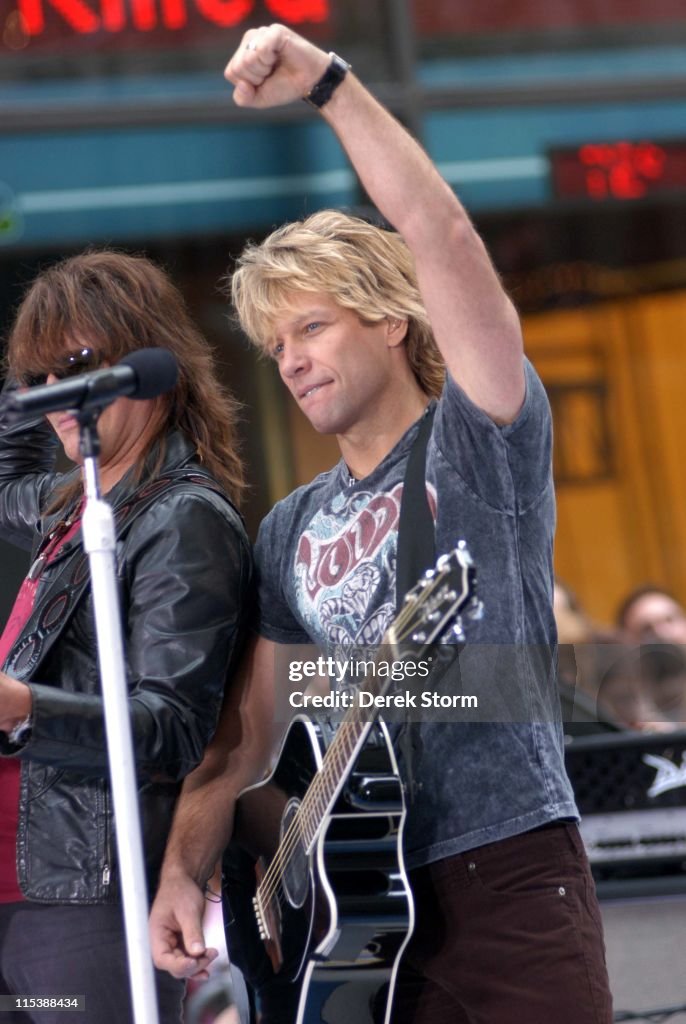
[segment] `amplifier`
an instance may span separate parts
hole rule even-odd
[[[686,729],[661,734],[625,732],[589,735],[569,740],[565,753],[566,764],[581,815],[581,832],[595,875],[601,868],[606,876],[614,868],[640,875],[648,868],[660,866],[677,873],[686,870]]]

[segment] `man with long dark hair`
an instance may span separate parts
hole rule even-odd
[[[101,488],[114,510],[128,692],[149,885],[153,889],[182,778],[198,763],[215,728],[227,673],[238,650],[251,573],[250,548],[236,506],[244,483],[236,436],[236,402],[216,380],[210,347],[192,322],[182,298],[166,274],[145,258],[104,251],[74,256],[40,273],[25,295],[9,337],[7,359],[10,378],[17,386],[48,382],[115,363],[137,349],[156,346],[172,351],[180,369],[174,391],[153,400],[117,399],[99,418]],[[87,1020],[103,1024],[123,1024],[131,1015],[103,713],[87,562],[79,539],[84,490],[79,469],[60,475],[52,470],[55,434],[71,461],[79,463],[79,424],[70,412],[58,412],[20,429],[0,425],[0,531],[6,539],[33,551],[34,562],[0,640],[0,971],[0,994],[38,995],[85,994]],[[157,974],[162,1022],[180,1021],[183,985],[166,975]],[[81,1021],[84,1014],[42,1007],[12,1020]]]

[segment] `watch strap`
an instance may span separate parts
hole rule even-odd
[[[351,67],[351,65],[331,51],[329,65],[322,76],[303,99],[316,109],[321,109],[330,99],[337,87],[342,83]]]

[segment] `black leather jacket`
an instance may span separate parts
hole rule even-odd
[[[117,534],[117,559],[130,703],[149,887],[153,893],[181,780],[199,761],[215,727],[227,674],[238,652],[249,601],[252,553],[239,516],[225,498],[201,483],[182,478],[182,471],[200,470],[188,440],[178,432],[168,435],[161,475],[169,480]],[[99,903],[116,901],[119,893],[103,712],[90,588],[87,584],[44,644],[33,645],[33,657],[23,657],[21,636],[6,661],[6,671],[30,684],[33,698],[33,728],[25,744],[14,747],[0,731],[0,754],[21,758],[21,788],[17,859],[20,888],[28,899],[43,902]],[[32,547],[53,525],[40,514],[58,476],[52,472],[54,445],[44,425],[38,424],[20,434],[0,430],[0,534],[17,545]],[[83,557],[80,530],[42,574],[35,605],[45,590],[70,578]],[[115,509],[121,509],[140,488],[128,473],[107,497]]]

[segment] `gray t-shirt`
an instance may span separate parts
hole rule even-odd
[[[461,692],[481,694],[480,710],[425,721],[411,729],[412,741],[398,743],[400,766],[406,780],[409,805],[404,839],[407,863],[412,867],[519,833],[555,819],[578,817],[564,763],[558,699],[552,665],[556,631],[552,611],[552,549],[555,515],[551,462],[552,431],[549,406],[540,379],[527,361],[525,403],[515,422],[500,428],[449,378],[437,406],[427,453],[427,496],[435,521],[436,552],[449,551],[464,538],[476,565],[483,618],[465,621],[466,647],[460,658]],[[395,613],[395,561],[400,504],[407,458],[419,426],[415,423],[369,476],[352,483],[344,461],[279,502],[262,522],[255,550],[259,576],[260,634],[280,644],[313,643],[328,651],[337,646],[378,644]]]

